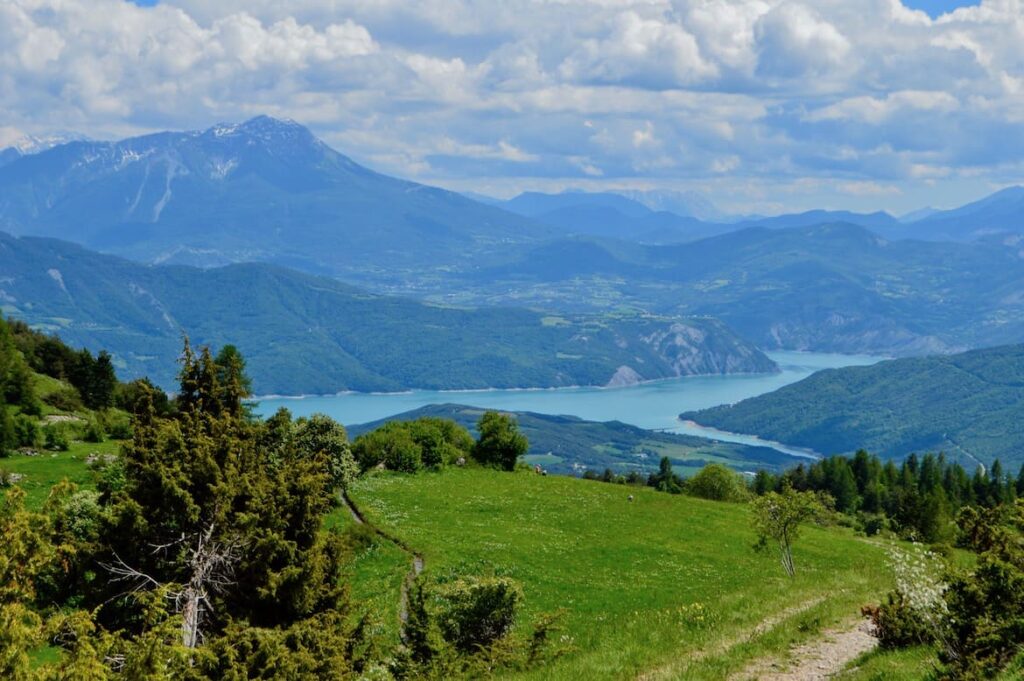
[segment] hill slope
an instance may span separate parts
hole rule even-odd
[[[715,320],[643,316],[578,315],[557,317],[514,307],[470,309],[434,306],[406,299],[374,295],[336,281],[259,263],[204,270],[179,266],[144,266],[50,239],[14,238],[0,233],[0,304],[5,313],[60,334],[65,340],[91,348],[106,348],[119,360],[123,376],[148,375],[165,386],[171,384],[183,332],[195,342],[221,345],[234,340],[248,360],[255,390],[262,393],[331,393],[343,390],[379,391],[383,390],[598,385],[703,373],[770,372],[778,369],[771,360]]]
[[[577,474],[589,470],[599,473],[609,468],[618,474],[627,474],[632,471],[647,473],[656,471],[661,457],[668,456],[679,474],[689,476],[710,462],[722,463],[742,471],[761,469],[780,471],[796,465],[801,459],[767,447],[757,447],[717,441],[698,437],[647,430],[624,423],[587,421],[574,416],[557,416],[528,412],[513,412],[521,430],[528,438],[531,447],[525,461],[532,464],[539,463],[550,472],[558,474]],[[389,421],[408,421],[427,416],[452,419],[472,432],[485,409],[453,404],[435,404],[377,421],[348,427],[348,432],[354,437],[374,429]]]
[[[1015,471],[1024,460],[1024,344],[968,352],[952,356],[900,359],[869,366],[821,371],[797,383],[739,403],[681,415],[687,419],[728,431],[754,433],[766,438],[827,453],[842,453],[864,448],[882,457],[899,458],[912,452],[941,451],[959,459],[969,470],[979,462],[989,465],[996,457]]]
[[[808,527],[795,547],[796,579],[786,578],[773,552],[755,552],[747,507],[557,476],[500,473],[483,470],[450,469],[443,472],[411,476],[383,475],[360,478],[349,492],[367,518],[424,557],[424,578],[490,570],[521,582],[525,594],[522,630],[541,613],[565,610],[563,643],[571,641],[572,651],[563,659],[511,678],[578,679],[606,678],[725,679],[767,652],[783,653],[792,641],[812,637],[819,630],[856,616],[860,605],[878,600],[890,583],[883,546],[864,541],[846,530]],[[368,563],[394,567],[394,562],[376,550],[360,559]],[[400,583],[401,578],[385,580],[367,564],[361,570],[376,585]],[[355,592],[367,588],[357,582]]]

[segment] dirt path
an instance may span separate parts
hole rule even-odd
[[[642,673],[637,677],[637,681],[656,681],[667,680],[675,678],[691,664],[709,657],[724,654],[734,647],[764,634],[773,629],[785,620],[811,609],[825,600],[824,596],[820,596],[778,612],[760,622],[750,631],[742,635],[727,639],[711,647],[694,652],[655,669]]]
[[[405,628],[409,615],[408,608],[408,597],[411,586],[424,569],[425,562],[422,556],[414,551],[403,542],[389,535],[377,527],[367,522],[365,518],[345,492],[341,492],[339,496],[342,502],[348,509],[355,523],[368,526],[381,537],[394,544],[400,549],[411,556],[411,566],[402,584],[400,595],[399,617],[401,624],[400,635],[404,641],[406,637]]]
[[[741,673],[732,677],[729,681],[818,681],[830,678],[841,672],[849,663],[876,647],[878,642],[873,634],[870,622],[859,620],[842,627],[827,630],[814,640],[797,646],[790,651],[792,660],[788,663],[775,659],[757,660]]]

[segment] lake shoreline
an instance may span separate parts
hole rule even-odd
[[[772,440],[766,440],[756,435],[722,430],[687,419],[678,419],[684,430],[669,428],[662,432],[682,434],[694,436],[716,441],[767,447],[783,453],[802,458],[813,460],[825,459],[825,455],[810,448],[801,447]]]
[[[627,390],[636,387],[691,379],[712,378],[775,376],[783,372],[781,366],[777,371],[767,372],[740,372],[689,374],[651,379],[646,379],[625,385],[594,385],[577,384],[560,386],[499,388],[495,387],[479,388],[449,388],[443,389],[413,388],[397,391],[341,391],[334,393],[312,393],[295,395],[277,394],[251,396],[250,401],[258,402],[262,400],[296,400],[339,397],[351,395],[376,396],[390,396],[413,395],[420,393],[461,394],[519,392],[545,392],[579,390],[599,390],[604,391]]]
[[[452,403],[488,410],[570,416],[593,422],[617,421],[649,431],[681,432],[687,428],[679,419],[680,414],[736,402],[773,391],[801,380],[822,369],[872,364],[885,358],[871,356],[797,352],[774,352],[768,354],[781,368],[781,373],[689,376],[654,380],[623,387],[581,387],[439,391],[407,391],[399,393],[346,393],[330,396],[262,398],[256,408],[258,415],[269,416],[282,406],[299,418],[321,412],[346,425],[356,425],[379,421],[430,405]],[[811,459],[818,453],[756,439],[756,435],[716,433],[693,426],[690,435],[706,439],[768,447],[788,455]]]

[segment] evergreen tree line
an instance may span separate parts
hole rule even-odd
[[[758,496],[787,489],[827,494],[837,511],[856,518],[859,525],[870,535],[888,529],[908,538],[930,543],[949,541],[952,537],[952,522],[960,510],[968,507],[995,508],[1024,498],[1024,465],[1014,477],[1005,471],[999,459],[988,468],[980,466],[970,475],[959,463],[949,460],[942,454],[910,455],[901,463],[886,461],[861,449],[851,457],[838,455],[794,467],[780,474],[759,470],[749,484],[720,464],[708,464],[688,480],[674,472],[671,459],[661,458],[658,470],[645,474],[635,470],[623,476],[608,469],[600,474],[588,470],[582,475],[585,479],[621,484],[651,487],[659,491],[720,500],[741,501],[750,494]]]
[[[57,338],[33,330],[22,322],[0,318],[0,456],[5,456],[15,449],[45,446],[51,449],[66,449],[71,430],[76,438],[97,442],[109,434],[121,439],[129,437],[128,411],[142,385],[152,392],[158,409],[163,413],[172,407],[166,396],[143,379],[127,384],[118,382],[111,357],[106,351],[95,355],[86,350],[74,350]],[[55,424],[44,426],[41,420],[45,405],[66,413],[73,413],[81,419],[77,424]],[[48,386],[40,391],[37,374],[54,378],[64,383],[63,387]]]
[[[1024,465],[1015,477],[1005,472],[1000,461],[996,460],[989,469],[979,466],[972,476],[957,462],[948,460],[943,454],[910,455],[900,464],[883,460],[862,450],[852,457],[832,456],[808,465],[801,464],[779,475],[761,470],[754,477],[752,491],[758,495],[787,488],[825,493],[833,499],[836,511],[859,516],[870,535],[884,529],[891,529],[906,537],[931,543],[950,539],[951,522],[963,507],[993,508],[1005,504],[1011,504],[1020,496],[1024,496]]]
[[[28,368],[35,372],[65,381],[75,388],[84,406],[89,409],[101,409],[113,406],[118,381],[111,356],[104,350],[95,355],[86,349],[74,350],[55,336],[36,331],[20,320],[0,320],[0,324],[6,324],[14,346],[21,354]]]

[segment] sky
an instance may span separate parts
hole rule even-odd
[[[1024,180],[1024,0],[503,0],[167,0],[134,4],[120,0],[0,0],[0,148],[26,134],[73,132],[104,140],[165,129],[199,129],[263,114],[296,119],[343,153],[382,172],[460,190],[507,197],[521,191],[645,189],[697,193],[729,212],[770,214],[818,207],[900,213],[926,206],[951,207]]]

